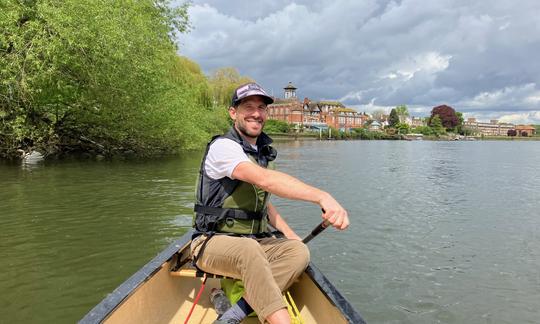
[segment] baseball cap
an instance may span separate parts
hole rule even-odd
[[[256,83],[252,82],[251,83],[247,83],[240,86],[235,90],[232,99],[231,106],[235,106],[243,99],[247,97],[256,95],[261,96],[267,105],[271,104],[274,102],[273,98],[269,96],[261,86]]]

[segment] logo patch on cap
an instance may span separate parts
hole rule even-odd
[[[270,104],[274,101],[265,91],[261,86],[256,83],[249,83],[239,87],[235,90],[234,95],[232,99],[232,105],[234,106],[238,104],[241,99],[251,96],[258,95],[263,97],[266,104]]]

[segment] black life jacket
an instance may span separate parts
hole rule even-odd
[[[234,141],[240,145],[250,160],[265,168],[273,168],[273,160],[277,157],[277,152],[271,145],[272,139],[262,132],[257,139],[257,146],[258,150],[253,148],[238,132],[233,126],[227,134],[213,137],[207,146],[200,168],[197,190],[197,202],[194,207],[195,212],[193,225],[197,231],[204,233],[258,234],[267,232],[268,219],[267,212],[267,204],[271,194],[254,185],[246,182],[225,177],[217,180],[210,178],[206,173],[204,165],[211,144],[220,138],[226,138]]]

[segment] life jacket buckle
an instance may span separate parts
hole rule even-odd
[[[225,224],[229,227],[233,227],[235,223],[235,220],[233,218],[229,217],[228,216],[225,220]]]

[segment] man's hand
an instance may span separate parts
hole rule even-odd
[[[306,184],[293,177],[281,172],[260,167],[254,163],[245,161],[238,164],[232,174],[233,178],[253,184],[263,189],[280,197],[317,203],[325,211],[322,217],[330,222],[336,229],[343,230],[349,226],[349,220],[346,210],[329,194],[319,189]]]
[[[329,221],[335,229],[343,230],[347,228],[350,224],[347,212],[329,193],[325,193],[319,203],[324,212],[322,218]]]

